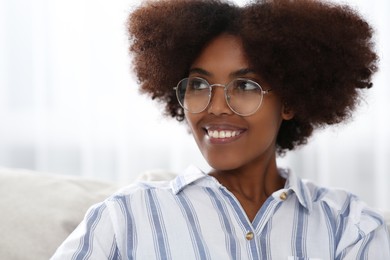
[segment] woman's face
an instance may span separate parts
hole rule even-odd
[[[212,97],[209,105],[203,112],[195,114],[186,111],[185,116],[201,152],[211,167],[217,170],[233,170],[253,164],[265,163],[275,156],[275,141],[282,119],[290,119],[292,115],[283,111],[283,107],[280,100],[272,91],[264,95],[261,107],[253,114],[249,116],[239,116],[231,110],[225,100],[223,87],[214,87]],[[211,84],[227,84],[237,77],[250,79],[260,84],[265,91],[272,88],[261,80],[260,76],[251,69],[241,44],[240,38],[224,34],[212,40],[201,53],[191,66],[189,77],[199,77],[205,79]]]

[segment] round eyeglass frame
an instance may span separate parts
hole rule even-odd
[[[262,88],[260,84],[255,81],[249,79],[243,78],[237,78],[231,81],[227,84],[226,85],[222,84],[211,84],[206,80],[202,78],[198,77],[190,77],[192,78],[186,77],[188,78],[184,78],[178,82],[177,86],[172,89],[174,89],[176,93],[176,97],[181,107],[188,112],[193,114],[197,114],[202,112],[206,110],[209,105],[210,105],[212,97],[212,93],[213,87],[222,87],[224,88],[224,92],[225,100],[229,108],[236,114],[242,116],[248,116],[252,115],[258,111],[258,110],[261,106],[263,102],[264,95],[265,95],[272,91],[272,89],[264,90]],[[253,111],[254,112],[246,113],[241,113],[237,111],[230,105],[229,100],[230,98],[228,94],[228,89],[229,85],[238,80],[240,80],[249,82],[253,84],[258,87],[260,91],[261,97],[260,101],[258,105]],[[207,83],[209,90],[208,101],[204,108],[199,111],[194,112],[185,107],[182,103],[180,99],[179,89],[182,82],[191,79],[198,79]]]

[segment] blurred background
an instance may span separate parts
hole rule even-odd
[[[129,12],[141,2],[133,0],[0,0],[0,167],[23,168],[58,174],[63,174],[118,181],[129,181],[137,177],[141,172],[157,169],[179,172],[192,163],[204,169],[208,168],[185,126],[161,115],[162,106],[139,94],[136,80],[131,71],[131,58],[128,53],[128,46],[125,22]],[[345,188],[357,194],[373,206],[390,209],[390,203],[387,197],[390,186],[390,63],[389,0],[349,0],[342,2],[353,6],[365,16],[376,30],[376,46],[380,59],[380,70],[374,78],[374,87],[367,94],[351,120],[345,124],[318,131],[307,146],[278,159],[281,166],[290,168],[303,178],[309,178],[322,185]],[[239,5],[246,2],[235,0]]]

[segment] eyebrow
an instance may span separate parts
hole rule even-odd
[[[240,77],[244,76],[248,74],[252,74],[255,73],[253,69],[248,68],[244,68],[233,72],[228,75],[231,77]],[[212,73],[200,68],[198,68],[194,67],[196,68],[191,68],[189,71],[190,75],[192,73],[194,73],[206,76],[213,76],[213,74]]]
[[[249,68],[245,68],[241,69],[237,71],[230,73],[230,76],[233,77],[239,77],[246,76],[248,74],[255,74],[254,70]]]
[[[196,68],[192,68],[189,70],[189,74],[195,73],[196,74],[200,74],[206,76],[212,76],[212,73],[209,72],[203,69],[199,68],[198,68],[194,67]]]

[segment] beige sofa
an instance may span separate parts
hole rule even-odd
[[[0,169],[0,260],[47,260],[61,243],[72,231],[82,219],[87,209],[93,204],[102,200],[126,184],[121,184],[74,177],[54,175],[24,170]],[[173,173],[153,171],[142,174],[139,179],[148,180],[170,179],[174,177]],[[390,225],[390,217],[388,213],[387,218],[387,224]]]

